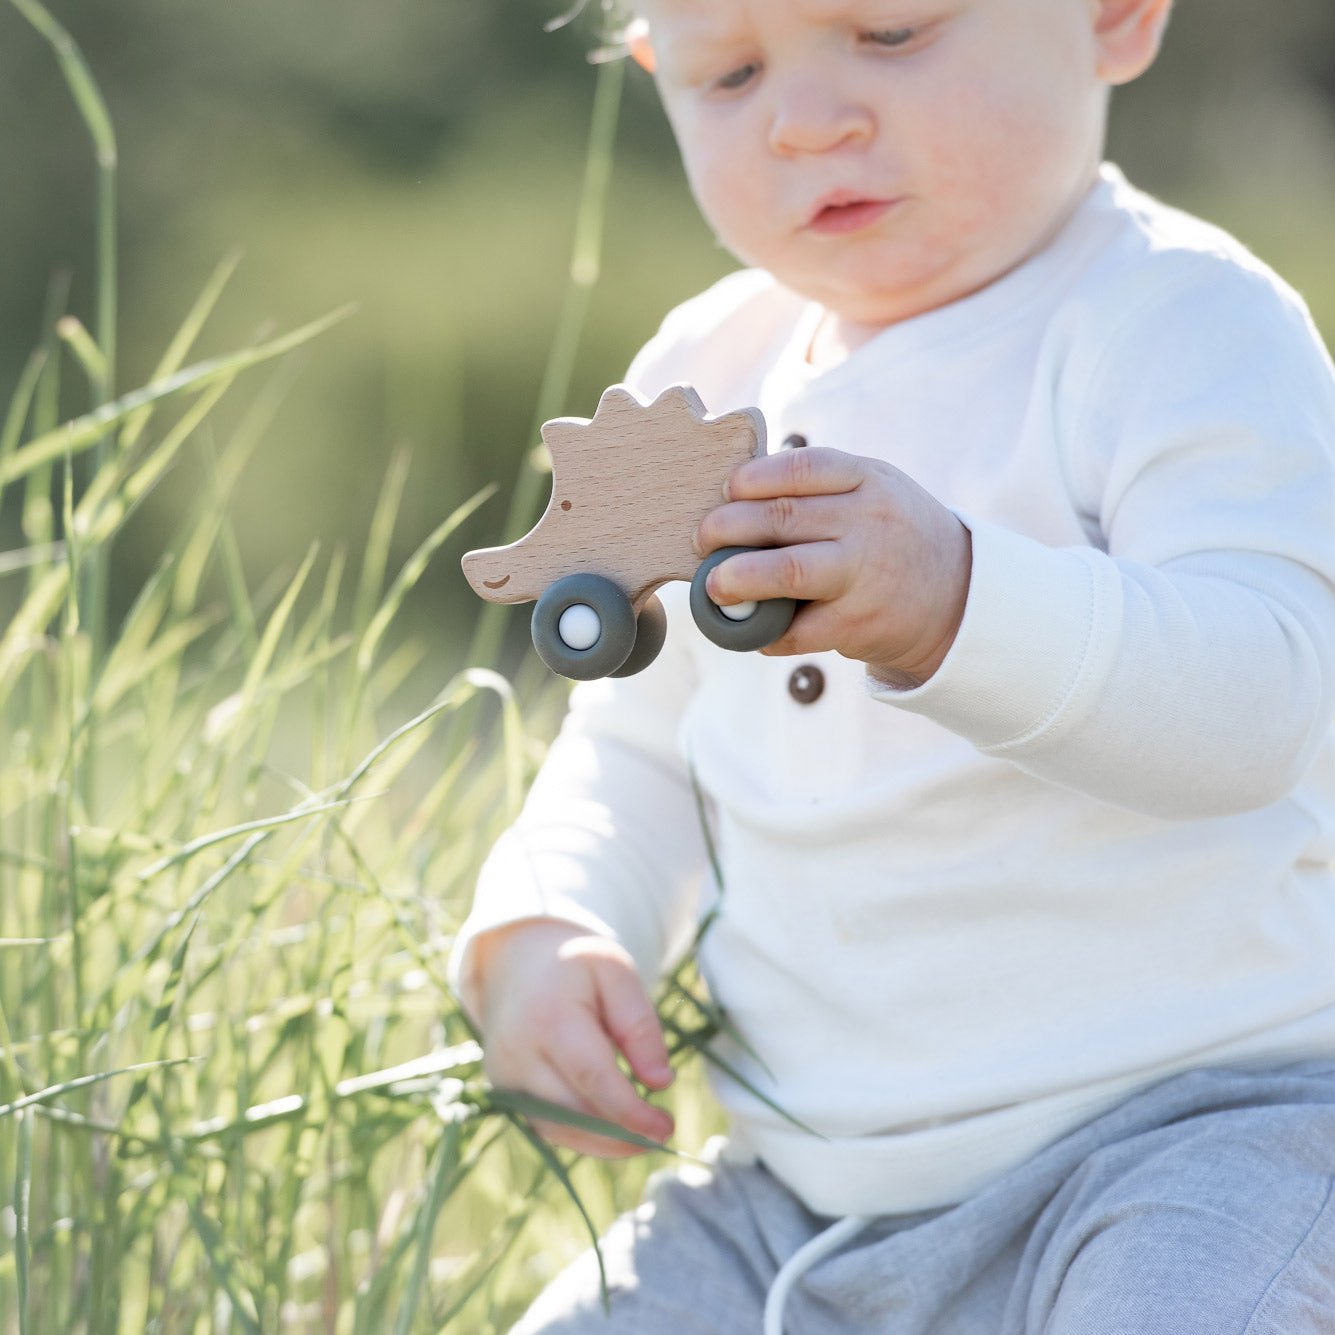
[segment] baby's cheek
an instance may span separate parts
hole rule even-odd
[[[682,161],[693,189],[712,200],[729,195],[757,171],[757,156],[764,153],[763,127],[759,115],[744,115],[732,110],[727,114],[692,104],[677,109],[677,113],[670,117]]]
[[[971,182],[981,202],[1003,212],[1025,194],[1035,175],[1044,176],[1067,157],[1072,107],[1036,74],[1029,76],[1000,62],[986,61],[963,66],[936,97],[941,121],[929,140],[952,160],[942,167],[957,174],[958,185],[966,189]]]
[[[1049,233],[1059,211],[1068,204],[1068,192],[1075,171],[1061,129],[1034,118],[1027,107],[1000,108],[983,135],[977,138],[969,155],[970,183],[959,214],[960,240],[977,253],[994,255],[1000,272],[1029,254]]]
[[[702,213],[717,227],[735,228],[744,223],[754,205],[752,196],[754,192],[744,158],[731,158],[715,145],[701,145],[685,158],[688,181]]]

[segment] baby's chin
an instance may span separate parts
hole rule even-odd
[[[1029,244],[1019,243],[987,253],[972,253],[936,264],[920,263],[897,270],[886,265],[880,282],[865,282],[865,273],[815,273],[774,274],[778,280],[824,308],[854,330],[860,327],[874,331],[918,317],[966,299],[1000,280],[1040,251],[1048,238],[1042,236]]]
[[[863,341],[883,329],[929,313],[970,296],[993,281],[989,275],[956,283],[935,283],[873,289],[852,289],[832,285],[808,284],[801,286],[790,284],[802,295],[824,307],[852,337],[858,337]]]

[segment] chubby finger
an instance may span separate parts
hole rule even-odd
[[[570,1110],[591,1115],[599,1115],[586,1106],[559,1068],[543,1057],[530,1052],[520,1068],[510,1072],[499,1062],[488,1062],[488,1074],[495,1088],[515,1090]],[[536,1133],[551,1144],[603,1158],[622,1158],[641,1152],[639,1147],[600,1136],[565,1123],[531,1115],[529,1120]]]
[[[662,1140],[671,1134],[674,1124],[670,1114],[641,1098],[618,1064],[614,1044],[599,1022],[592,1016],[583,1013],[568,1018],[545,1044],[544,1058],[576,1098],[575,1108],[604,1119],[651,1139]]]
[[[783,494],[760,500],[743,500],[728,502],[712,510],[699,522],[694,539],[696,550],[702,557],[717,549],[730,546],[775,547],[835,538],[849,525],[849,507],[844,494],[800,496]]]
[[[840,616],[826,602],[808,602],[798,608],[793,620],[784,634],[770,644],[757,651],[765,656],[780,657],[821,653],[834,647],[843,627]]]
[[[530,1122],[534,1130],[551,1144],[604,1159],[628,1158],[646,1152],[642,1147],[609,1137],[604,1137],[565,1123],[539,1117],[531,1117]],[[544,1066],[525,1091],[549,1102],[571,1110],[593,1116],[600,1115],[581,1106],[580,1098],[558,1072],[550,1066]]]
[[[725,500],[762,500],[780,496],[808,496],[846,493],[857,489],[867,476],[867,461],[858,456],[834,449],[809,447],[760,456],[741,464],[729,476],[724,486]]]
[[[636,1079],[652,1089],[663,1089],[672,1083],[673,1076],[659,1018],[634,969],[618,961],[609,961],[595,965],[594,973],[601,1019],[605,1030],[626,1059]]]
[[[847,590],[848,578],[845,556],[839,541],[827,540],[745,552],[722,561],[708,574],[705,588],[712,600],[720,606],[776,598],[791,598],[800,601],[829,601]]]

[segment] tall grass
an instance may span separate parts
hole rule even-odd
[[[90,333],[54,285],[45,328],[0,423],[0,489],[20,514],[22,542],[0,555],[0,593],[15,610],[0,628],[0,1328],[3,1332],[504,1330],[551,1271],[639,1192],[647,1166],[574,1163],[532,1136],[530,1114],[581,1119],[485,1083],[476,1037],[443,983],[444,960],[482,855],[519,804],[558,702],[552,692],[517,692],[487,664],[493,632],[483,626],[464,665],[426,699],[410,698],[425,662],[461,653],[397,634],[397,614],[430,562],[484,497],[463,497],[395,574],[389,548],[411,461],[391,463],[370,530],[348,552],[301,552],[257,589],[247,584],[226,504],[291,380],[285,361],[347,312],[222,355],[191,359],[237,262],[225,259],[169,339],[148,384],[116,393],[115,150],[101,97],[72,40],[36,0],[11,0],[50,43],[95,141],[98,172],[97,314]],[[598,253],[598,211],[610,160],[619,73],[602,69],[570,294],[543,390],[544,413],[561,402]],[[117,627],[104,625],[114,539],[170,470],[196,479],[195,499]],[[680,1063],[725,1023],[696,989],[689,963],[666,984],[662,1010]],[[61,417],[71,368],[87,388],[86,411]],[[218,405],[241,395],[249,406],[224,433]],[[522,480],[512,525],[541,488]],[[706,1129],[688,1113],[679,1119],[686,1144]]]

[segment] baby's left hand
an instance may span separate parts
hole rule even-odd
[[[788,631],[762,653],[788,655],[832,650],[866,663],[874,675],[891,683],[920,684],[936,671],[954,640],[961,621],[970,580],[972,539],[959,519],[904,473],[885,463],[830,448],[790,449],[748,461],[730,474],[725,502],[702,519],[694,539],[701,555],[731,545],[773,548],[730,557],[711,572],[706,589],[718,605],[787,596],[804,602]]]

